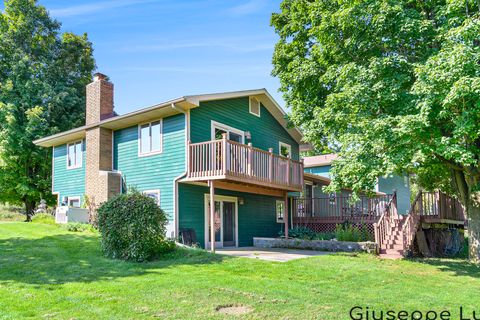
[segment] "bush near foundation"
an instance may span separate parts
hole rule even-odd
[[[127,194],[121,194],[114,197],[101,205],[98,209],[98,227],[101,234],[101,243],[104,254],[108,257],[116,259],[128,260],[140,262],[152,259],[164,252],[169,251],[173,248],[172,242],[165,237],[167,220],[166,214],[157,204],[155,200],[137,191],[134,191]]]

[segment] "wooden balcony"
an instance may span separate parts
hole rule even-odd
[[[272,153],[272,150],[266,151],[251,146],[228,140],[225,137],[221,140],[209,141],[200,143],[188,144],[188,157],[187,176],[185,181],[198,181],[221,180],[228,182],[232,182],[288,191],[301,191],[303,187],[303,164],[302,162],[283,157]]]

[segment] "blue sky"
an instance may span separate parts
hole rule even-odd
[[[283,104],[280,93],[278,93],[279,81],[271,76],[271,60],[274,44],[278,39],[269,23],[271,13],[279,10],[280,0],[102,0],[98,1],[62,0],[39,0],[62,25],[63,30],[78,33],[87,32],[94,46],[94,53],[99,71],[108,75],[115,84],[115,101],[116,111],[121,114],[180,96],[192,94],[241,90],[266,87],[279,103]]]

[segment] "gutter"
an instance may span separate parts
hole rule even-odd
[[[189,121],[190,115],[189,111],[185,111],[185,110],[177,106],[172,101],[171,106],[172,108],[177,111],[184,114],[185,124],[185,139],[184,143],[185,147],[185,171],[173,180],[174,186],[174,228],[174,237],[177,238],[179,237],[179,213],[178,192],[178,184],[179,180],[185,177],[187,173],[186,167],[188,164],[188,146],[190,138],[190,125]]]

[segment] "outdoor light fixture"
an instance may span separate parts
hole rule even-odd
[[[240,197],[239,199],[238,197],[238,201],[240,205],[244,205],[244,198]]]
[[[246,131],[245,134],[245,138],[249,140],[251,140],[251,132],[250,131]]]

